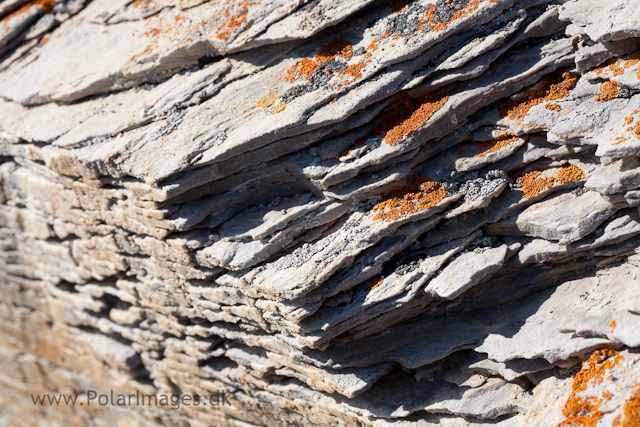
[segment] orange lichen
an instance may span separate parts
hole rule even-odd
[[[493,140],[479,142],[475,143],[480,147],[481,151],[482,152],[474,156],[480,158],[485,156],[491,153],[499,151],[502,148],[514,142],[518,141],[519,138],[507,132],[504,133],[492,139]]]
[[[542,80],[542,82],[532,88],[525,90],[522,95],[508,100],[502,103],[499,107],[501,117],[507,117],[513,120],[522,120],[528,113],[530,109],[534,106],[544,102],[562,99],[568,96],[570,90],[574,88],[579,78],[569,73],[564,73],[560,76],[555,74]]]
[[[640,139],[640,107],[634,111],[628,116],[624,118],[623,128],[627,131],[635,135],[637,139]],[[638,120],[633,117],[637,114],[639,115]]]
[[[158,36],[163,35],[162,39],[166,40],[172,38],[180,28],[182,28],[186,18],[182,15],[178,14],[168,23],[164,22],[167,17],[172,15],[166,15],[162,14],[153,17],[147,21],[149,26],[154,26],[148,30],[142,33],[142,37],[152,38],[151,42],[145,48],[142,52],[131,57],[130,60],[134,61],[139,58],[146,55],[151,55],[160,45],[159,38]],[[147,3],[139,3],[139,5],[146,7]],[[191,37],[186,41],[191,42]]]
[[[435,182],[425,177],[413,177],[405,186],[394,189],[387,196],[385,200],[379,203],[373,208],[373,212],[378,212],[373,218],[374,221],[384,219],[386,223],[395,220],[417,213],[434,206],[438,203],[446,196],[446,192],[444,188],[439,182]]]
[[[354,150],[365,145],[366,141],[370,139],[378,136],[383,138],[383,142],[391,146],[395,146],[401,141],[403,137],[411,135],[426,123],[448,100],[448,96],[444,96],[428,94],[419,99],[414,100],[403,92],[395,96],[387,108],[378,118],[376,127],[364,137],[360,138],[347,150],[339,154],[339,158],[350,154]]]
[[[552,177],[540,178],[542,171],[541,169],[535,169],[517,178],[516,182],[520,187],[522,189],[523,197],[530,199],[536,196],[545,190],[551,187],[557,182],[564,184],[577,181],[585,178],[585,172],[576,166],[566,163],[560,169],[557,173],[556,177]]]
[[[44,45],[49,41],[49,37],[46,36],[41,39],[41,44]]]
[[[232,15],[230,9],[223,10],[222,16],[226,18],[224,23],[218,26],[216,30],[217,34],[214,36],[217,38],[226,41],[230,38],[232,34],[236,32],[241,26],[247,22],[246,18],[248,13],[248,7],[256,4],[251,1],[242,1],[237,4],[235,9],[239,9]]]
[[[611,328],[610,332],[613,333],[615,330],[617,326],[616,320],[614,319],[612,319],[609,324],[609,325]]]
[[[287,75],[286,80],[292,82],[297,79],[304,76],[308,79],[317,69],[318,65],[315,61],[305,58],[298,61],[287,71]]]
[[[154,28],[142,34],[143,36],[148,37],[154,37],[158,35],[162,32],[160,29],[156,28]]]
[[[348,156],[353,152],[359,148],[365,146],[365,140],[362,139],[364,138],[360,138],[352,145],[346,150],[339,153],[338,156],[340,158]]]
[[[640,388],[638,388],[628,401],[627,401],[623,407],[623,411],[624,419],[622,422],[621,427],[640,427]],[[634,388],[640,386],[640,384],[637,384],[631,387]]]
[[[556,103],[550,103],[545,105],[545,108],[552,111],[560,111],[561,109],[560,105],[559,105]]]
[[[616,97],[620,92],[620,83],[613,81],[605,81],[600,88],[600,95],[595,97],[595,100],[601,102],[609,101],[616,98]]]
[[[351,83],[358,79],[362,77],[361,70],[371,61],[363,61],[365,62],[360,62],[353,64],[349,66],[338,74],[342,76],[346,76],[350,77],[350,80],[346,81],[343,85]]]
[[[617,138],[616,136],[615,142],[611,145],[617,145],[623,142],[627,141],[627,138],[622,136],[618,136]]]
[[[530,199],[536,196],[541,192],[553,186],[556,180],[554,177],[540,178],[539,177],[543,171],[539,169],[535,169],[518,178],[516,182],[521,188],[523,197]]]
[[[432,31],[436,32],[445,29],[454,21],[465,17],[473,12],[479,8],[480,2],[479,0],[475,0],[470,2],[462,9],[454,13],[449,20],[441,22],[436,23],[433,27]]]
[[[395,95],[387,107],[376,119],[376,126],[364,136],[360,138],[346,151],[340,154],[339,157],[343,157],[349,155],[352,151],[365,145],[366,141],[379,136],[382,137],[399,124],[410,118],[417,107],[417,103],[404,92]]]
[[[394,146],[401,141],[403,137],[409,136],[419,129],[439,110],[445,105],[449,97],[445,95],[440,95],[428,94],[423,97],[423,101],[419,107],[405,120],[398,124],[388,131],[383,140],[387,145]]]
[[[132,5],[132,7],[136,8],[142,6],[144,9],[152,3],[154,3],[154,0],[136,0]]]
[[[421,23],[418,27],[416,32],[425,31],[437,32],[445,29],[452,23],[467,16],[479,8],[481,1],[479,0],[474,0],[469,2],[461,9],[453,13],[450,18],[445,21],[438,21],[437,12],[436,14],[438,4],[434,4],[425,11],[419,19]],[[448,1],[447,7],[455,7],[455,3]],[[490,0],[494,3],[496,3],[500,0]]]
[[[566,183],[575,182],[585,178],[585,174],[583,170],[574,165],[568,163],[563,165],[562,165],[560,169],[557,174],[557,181],[561,183]]]
[[[614,58],[608,61],[602,66],[595,69],[594,72],[597,75],[601,75],[605,73],[611,72],[614,77],[618,76],[623,74],[625,70],[637,64],[640,60],[640,50],[628,56],[626,60],[622,60],[621,58]],[[640,80],[640,69],[638,73],[638,77]]]
[[[605,348],[594,352],[591,357],[582,364],[582,369],[577,373],[572,386],[572,391],[562,411],[566,419],[557,427],[595,427],[604,414],[599,410],[604,399],[593,396],[585,398],[576,395],[585,391],[591,385],[601,384],[604,379],[604,376],[622,361],[623,357],[618,350]]]
[[[349,58],[352,54],[353,50],[351,44],[344,40],[334,40],[321,48],[321,49],[314,59],[317,64],[320,65],[339,56],[343,58]]]
[[[17,10],[1,19],[0,18],[0,22],[7,22],[18,16],[22,15],[30,10],[34,7],[39,6],[44,12],[50,13],[53,9],[56,3],[56,0],[33,0],[25,4]],[[7,29],[5,32],[9,30]]]
[[[380,276],[379,277],[375,277],[370,279],[369,281],[370,291],[378,287],[383,284],[384,280],[384,278]]]
[[[315,73],[319,66],[330,60],[337,58],[335,57],[349,58],[352,54],[352,46],[347,42],[343,40],[334,40],[321,48],[319,52],[315,56],[313,60],[312,59],[304,58],[298,61],[291,67],[287,71],[286,81],[291,82],[300,78],[304,77],[308,80],[313,73]]]

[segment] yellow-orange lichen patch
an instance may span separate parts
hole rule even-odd
[[[613,81],[607,81],[601,85],[600,90],[600,95],[596,96],[594,100],[601,102],[609,101],[616,98],[616,97],[620,92],[620,83]]]
[[[559,77],[557,73],[546,78],[539,84],[532,88],[525,90],[522,95],[508,100],[499,106],[500,114],[503,117],[507,117],[513,120],[522,120],[528,113],[530,109],[534,106],[544,102],[562,99],[568,96],[570,90],[574,88],[579,78],[569,73],[564,73]]]
[[[368,61],[362,61],[348,66],[346,69],[339,72],[339,75],[345,76],[349,79],[343,83],[342,86],[349,84],[362,77],[361,70],[371,61],[367,60]]]
[[[637,139],[640,139],[640,108],[638,108],[628,116],[624,118],[623,128],[627,131],[635,135]],[[633,118],[638,113],[638,119]]]
[[[627,401],[623,407],[623,414],[624,418],[621,424],[618,424],[622,427],[640,427],[640,384],[637,384],[631,387],[634,388],[638,388],[628,401]]]
[[[369,281],[369,289],[370,291],[378,287],[383,284],[384,280],[384,278],[380,276],[372,278]]]
[[[383,201],[379,203],[373,208],[373,212],[378,212],[373,218],[374,221],[382,219],[388,222],[402,218],[425,210],[434,206],[438,203],[446,196],[446,192],[444,188],[439,182],[435,182],[425,177],[414,177],[404,186],[391,191]]]
[[[604,376],[622,361],[623,357],[618,350],[612,349],[602,349],[594,352],[589,359],[582,364],[582,369],[577,373],[572,386],[572,391],[562,411],[566,419],[557,426],[560,427],[595,427],[604,414],[599,409],[604,399],[593,396],[585,398],[577,396],[580,393],[585,391],[591,385],[602,383]]]
[[[151,55],[155,50],[159,48],[161,40],[171,40],[178,32],[182,28],[186,25],[186,16],[179,14],[173,16],[173,19],[170,19],[171,13],[153,16],[147,21],[148,25],[153,27],[141,34],[142,36],[152,39],[143,51],[131,57],[130,60],[133,61],[141,57]],[[193,38],[188,38],[186,42],[192,42]],[[194,27],[196,28],[204,24],[199,23]],[[140,3],[141,5],[146,7],[146,3]]]
[[[291,82],[302,77],[309,78],[318,68],[318,67],[326,62],[338,57],[345,58],[349,58],[352,54],[352,46],[346,40],[334,40],[321,48],[319,52],[315,55],[314,59],[304,58],[298,61],[291,67],[287,71],[286,81]]]
[[[434,4],[425,11],[420,18],[421,23],[418,27],[416,32],[421,31],[429,31],[436,32],[444,30],[453,22],[469,15],[479,8],[481,1],[479,0],[474,0],[468,2],[463,8],[455,12],[445,21],[438,21],[436,12],[437,8],[437,4]],[[456,5],[452,2],[448,2],[448,7],[453,7]],[[500,0],[492,0],[494,3]]]
[[[352,55],[353,50],[351,44],[344,40],[335,40],[322,47],[318,54],[314,58],[316,63],[320,65],[324,63],[337,57],[348,58]]]
[[[409,117],[398,124],[388,131],[383,140],[386,143],[391,146],[394,146],[401,141],[403,137],[409,136],[419,129],[439,110],[445,105],[449,97],[445,95],[428,94],[422,98],[422,102]]]
[[[314,61],[310,59],[305,58],[296,62],[291,68],[287,70],[287,76],[285,79],[290,82],[292,82],[297,79],[303,76],[307,78],[317,70],[318,64]]]
[[[270,107],[283,95],[279,94],[273,91],[270,91],[260,99],[257,103],[258,106],[263,108]]]
[[[251,1],[241,1],[236,6],[233,15],[230,9],[224,10],[222,14],[225,22],[217,27],[215,37],[222,40],[227,41],[241,26],[247,22],[246,18],[248,13],[248,7],[254,5],[255,3]]]
[[[505,134],[500,135],[489,141],[485,141],[476,143],[480,148],[482,152],[474,156],[480,158],[485,156],[491,153],[499,151],[502,148],[514,142],[518,141],[519,138],[507,132],[503,133]]]
[[[154,0],[136,0],[132,5],[132,7],[136,8],[141,7],[145,8],[151,4],[154,3]]]
[[[545,105],[545,108],[552,111],[560,111],[561,109],[560,105],[559,105],[556,103],[550,103]]]
[[[535,169],[518,178],[516,182],[521,188],[523,197],[530,199],[536,196],[553,185],[556,180],[554,177],[540,178],[539,177],[543,171],[539,169]]]
[[[480,0],[475,0],[469,2],[464,8],[454,13],[449,20],[437,23],[434,27],[432,31],[440,31],[447,28],[453,21],[463,18],[467,16],[477,10],[480,4]]]
[[[623,74],[625,70],[639,63],[640,61],[640,50],[628,56],[626,60],[619,58],[614,58],[608,61],[603,65],[595,69],[594,72],[597,75],[601,75],[605,73],[611,72],[614,77],[618,76]],[[640,80],[640,69],[638,73],[638,77]]]
[[[282,111],[286,108],[287,104],[283,103],[277,106],[273,105],[282,97],[283,93],[277,93],[273,91],[269,91],[266,95],[264,95],[261,99],[256,102],[258,107],[266,108],[273,107],[271,112],[274,114],[278,113]]]
[[[618,136],[617,138],[616,136],[615,142],[611,145],[617,145],[623,142],[627,141],[627,138],[622,136]]]
[[[560,169],[557,174],[557,181],[561,183],[566,183],[575,182],[585,178],[585,174],[583,170],[574,165],[568,163],[563,165],[562,165]]]
[[[362,139],[364,138],[360,138],[346,150],[339,153],[338,156],[340,158],[348,156],[354,151],[361,147],[365,146],[365,140]]]
[[[366,141],[379,136],[382,137],[399,124],[410,118],[416,109],[416,102],[404,92],[395,95],[387,107],[376,119],[376,126],[364,136],[360,138],[350,147],[346,151],[339,154],[339,158],[349,155],[352,151],[365,145]]]
[[[614,319],[612,319],[609,324],[610,328],[611,328],[610,333],[613,333],[615,330],[617,326],[616,320]]]
[[[53,9],[56,3],[56,0],[32,0],[25,4],[17,10],[1,19],[0,18],[0,22],[7,22],[18,16],[22,15],[30,10],[34,7],[39,6],[44,12],[50,13]]]

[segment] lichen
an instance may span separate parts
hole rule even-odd
[[[378,49],[378,44],[384,40],[391,37],[395,40],[403,37],[407,39],[420,33],[441,31],[457,20],[466,17],[479,8],[481,2],[486,0],[440,0],[435,4],[427,8],[417,2],[399,1],[394,0],[390,6],[393,12],[387,20],[386,30],[374,37],[366,47],[361,47],[356,50],[347,42],[342,40],[333,41],[322,49],[313,59],[305,58],[298,61],[287,71],[286,81],[293,82],[304,77],[308,83],[300,87],[294,87],[285,95],[287,102],[296,97],[322,87],[326,87],[332,75],[339,78],[331,84],[341,87],[351,84],[362,78],[362,70],[370,63],[373,52]],[[349,59],[354,56],[363,56],[361,60],[350,64],[338,61]],[[323,63],[335,63],[330,67],[322,68]],[[487,0],[496,3],[500,0]],[[392,43],[391,48],[396,45]]]
[[[612,319],[609,324],[610,328],[611,328],[610,333],[613,333],[615,330],[617,326],[616,320],[614,319]]]
[[[634,111],[628,116],[624,118],[623,127],[627,132],[631,132],[638,139],[640,139],[640,107]],[[637,113],[639,116],[637,120],[634,117]]]
[[[33,0],[28,2],[14,12],[0,19],[0,22],[8,22],[17,17],[24,14],[30,10],[34,7],[40,7],[44,12],[48,13],[52,12],[53,8],[56,4],[56,0]],[[10,27],[7,27],[4,32],[6,34],[10,29]]]
[[[292,82],[303,77],[308,81],[314,80],[315,75],[318,71],[326,73],[331,70],[320,66],[338,58],[348,59],[353,53],[353,48],[346,40],[334,40],[321,48],[319,52],[315,55],[313,59],[305,58],[298,61],[291,67],[287,71],[286,81]]]
[[[432,116],[437,111],[447,102],[448,96],[433,95],[429,94],[421,98],[415,100],[408,96],[404,91],[394,96],[387,108],[380,114],[376,121],[377,125],[369,132],[364,136],[360,138],[351,146],[346,150],[340,153],[338,157],[346,157],[355,150],[365,145],[367,141],[373,138],[382,138],[382,141],[391,146],[395,146],[404,137],[412,134],[426,123]]]
[[[147,8],[150,4],[155,3],[154,0],[136,0],[132,5],[132,7],[136,8],[140,7],[145,8]]]
[[[543,171],[540,169],[535,169],[517,178],[516,183],[520,186],[524,198],[530,199],[536,196],[545,190],[551,187],[557,182],[565,184],[578,181],[585,178],[585,172],[573,164],[567,163],[562,165],[555,177],[549,177],[541,178],[539,177]]]
[[[286,108],[287,104],[283,102],[281,102],[276,105],[274,105],[277,101],[281,99],[283,95],[282,93],[277,93],[273,91],[269,91],[266,95],[264,95],[261,99],[257,101],[257,106],[263,108],[269,108],[272,114],[276,114],[282,111]]]
[[[444,106],[449,98],[447,95],[428,94],[422,98],[420,106],[406,119],[399,123],[388,131],[382,140],[390,146],[394,146],[404,138],[411,135],[419,129],[439,110]]]
[[[595,99],[596,101],[603,102],[609,101],[616,98],[620,91],[620,83],[613,81],[606,81],[601,85],[600,90],[600,95],[596,96]]]
[[[242,1],[232,7],[224,10],[222,16],[225,21],[217,27],[215,37],[222,40],[226,41],[244,25],[247,23],[248,7],[256,4],[255,2],[249,1]],[[234,13],[232,15],[232,8]]]
[[[443,186],[438,182],[431,181],[428,177],[413,177],[405,186],[394,189],[389,193],[383,201],[375,205],[372,212],[378,212],[373,218],[374,221],[382,219],[388,222],[402,218],[425,210],[434,206],[438,203],[446,196],[446,192]]]
[[[545,102],[557,100],[565,98],[569,95],[569,91],[574,88],[579,78],[569,73],[555,73],[543,79],[543,80],[532,88],[525,90],[520,96],[514,97],[502,103],[499,107],[501,117],[507,117],[512,120],[521,120],[525,118],[531,108],[537,105]]]
[[[600,410],[600,406],[603,402],[603,398],[598,398],[594,396],[584,397],[577,396],[582,392],[586,391],[588,387],[602,383],[606,374],[610,371],[622,361],[623,357],[618,350],[605,348],[594,352],[591,357],[582,364],[582,369],[577,373],[572,386],[572,391],[564,407],[562,412],[566,419],[557,426],[560,427],[596,427],[599,420],[604,416]]]
[[[523,197],[527,199],[531,199],[539,194],[543,191],[553,186],[556,180],[553,177],[539,178],[542,172],[540,169],[536,169],[529,172],[518,178],[516,182],[521,187],[522,191]]]
[[[614,58],[608,61],[603,65],[595,69],[594,72],[597,75],[602,75],[606,73],[611,73],[615,77],[623,74],[625,70],[633,66],[634,66],[640,62],[640,50],[628,56],[624,61],[622,58]],[[640,68],[637,75],[640,80]]]
[[[574,165],[568,163],[561,166],[561,169],[557,173],[557,181],[561,183],[566,183],[575,182],[585,178],[585,174],[583,170]]]
[[[512,143],[518,141],[519,138],[510,133],[506,132],[488,141],[477,142],[476,145],[480,146],[481,153],[475,155],[475,157],[481,158],[486,156],[491,153],[496,152]]]
[[[369,281],[369,289],[370,291],[382,285],[384,281],[384,278],[380,276],[372,278]]]
[[[632,388],[638,388],[635,392],[623,407],[623,413],[624,417],[622,421],[621,427],[640,427],[640,383],[633,385]]]
[[[616,136],[615,142],[611,145],[617,145],[622,143],[623,142],[627,141],[627,138],[622,136],[618,136],[617,138]]]

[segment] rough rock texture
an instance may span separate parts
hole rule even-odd
[[[402,427],[637,426],[640,416],[640,1],[552,0],[2,0],[0,10],[0,426],[359,426]],[[202,403],[223,393],[229,398],[218,405],[126,405],[34,404],[33,396],[77,396],[83,403],[90,393],[200,396]]]

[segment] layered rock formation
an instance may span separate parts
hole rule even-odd
[[[5,0],[0,2],[0,225],[2,292],[0,298],[0,425],[235,426],[636,426],[640,421],[640,71],[640,5],[639,1],[457,0],[271,0]],[[198,396],[205,402],[222,392],[229,400],[217,406],[34,404],[33,395],[87,396],[90,392]]]

